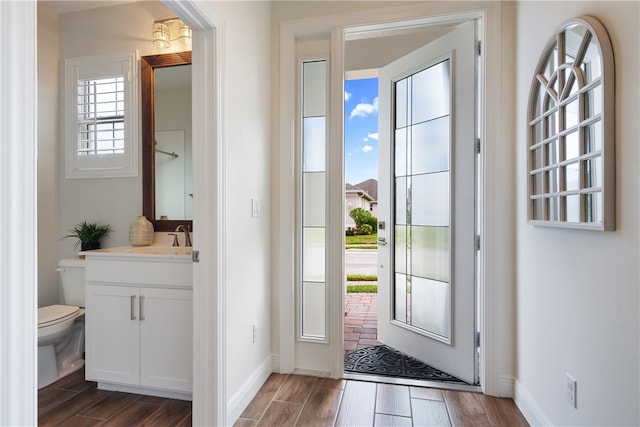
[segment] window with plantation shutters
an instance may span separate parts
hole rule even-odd
[[[138,113],[139,108],[138,69],[137,53],[114,55],[102,55],[70,59],[66,59],[66,110],[66,178],[78,178],[130,177],[138,174]]]
[[[77,85],[77,116],[76,155],[87,155],[112,154],[124,153],[124,128],[125,122],[124,93],[124,80],[122,76],[109,78],[78,80]]]

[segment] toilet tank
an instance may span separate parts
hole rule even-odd
[[[85,260],[77,258],[60,259],[57,270],[60,274],[64,300],[63,303],[67,305],[71,305],[81,307],[85,307]]]

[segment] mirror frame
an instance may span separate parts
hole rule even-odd
[[[192,51],[180,52],[145,56],[141,57],[141,119],[142,141],[142,184],[143,214],[154,225],[154,231],[174,231],[178,225],[188,225],[193,232],[193,220],[159,220],[155,218],[155,152],[154,148],[155,122],[155,69],[174,66],[191,64],[192,58]]]

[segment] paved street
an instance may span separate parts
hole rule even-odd
[[[377,249],[349,249],[345,251],[345,270],[346,274],[377,275]]]

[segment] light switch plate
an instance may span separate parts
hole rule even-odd
[[[251,201],[251,215],[252,217],[256,217],[260,216],[261,212],[260,203],[258,199],[252,196]]]

